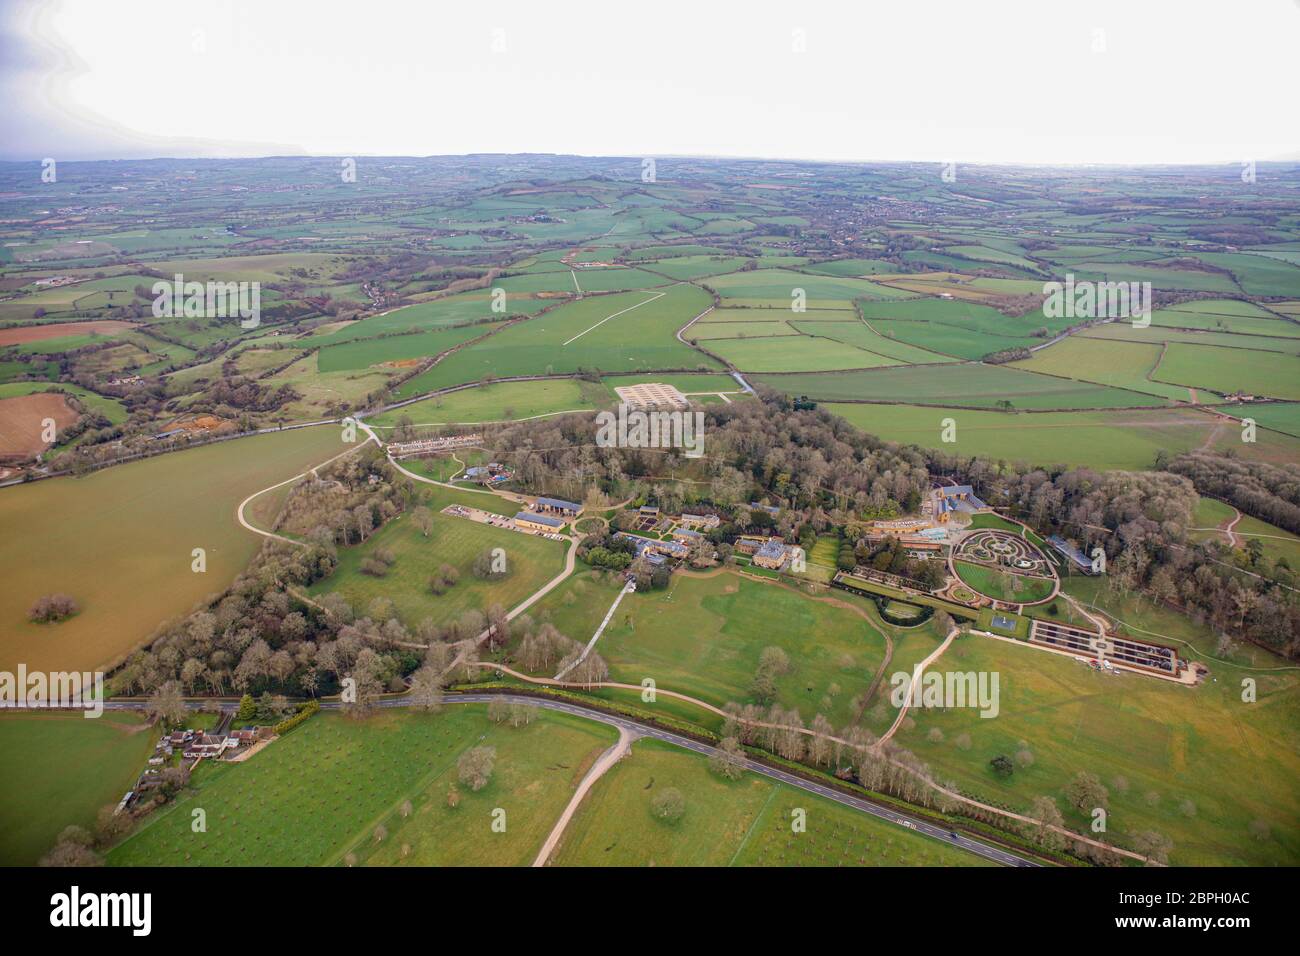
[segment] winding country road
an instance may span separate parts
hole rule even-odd
[[[299,546],[306,547],[304,543],[285,536],[258,528],[245,519],[244,510],[249,503],[261,495],[316,473],[318,469],[326,466],[364,447],[371,440],[380,441],[373,433],[369,432],[370,437],[364,442],[356,443],[341,453],[308,469],[302,473],[251,494],[237,505],[236,517],[239,524],[246,529],[264,537]]]
[[[745,760],[746,770],[916,832],[1006,866],[1037,867],[1044,864],[1006,848],[978,840],[934,824],[924,819],[883,806],[774,767],[751,760]],[[630,718],[559,700],[519,695],[468,692],[449,694],[444,698],[444,704],[484,704],[503,699],[509,703],[535,707],[604,723],[629,736],[629,744],[637,737],[652,738],[710,758],[718,753],[718,748]],[[386,709],[419,706],[408,698],[385,698],[378,702],[378,707]],[[111,700],[104,703],[105,710],[138,710],[142,704],[138,701]],[[322,701],[323,710],[340,710],[342,706],[338,701]],[[186,706],[194,711],[210,700],[186,700]],[[601,760],[609,756],[611,751],[606,751]]]
[[[774,767],[747,759],[744,766],[747,770],[917,832],[1007,866],[1041,866],[1037,861],[1017,854],[1011,850],[968,837],[913,816],[865,800]],[[710,758],[719,752],[715,747],[632,719],[592,710],[575,704],[535,697],[505,695],[509,702],[535,706],[605,723],[631,735],[656,739]],[[446,696],[445,703],[484,703],[499,699],[504,695],[465,693]],[[407,700],[383,700],[379,706],[394,707],[409,706]],[[338,707],[326,702],[325,708]]]
[[[901,813],[893,812],[769,766],[747,761],[747,767],[759,773],[941,839],[947,831]],[[617,718],[568,703],[527,697],[511,699],[600,720],[712,756],[716,748],[622,717]],[[358,420],[368,439],[298,475],[250,495],[236,509],[240,525],[262,536],[301,546],[301,542],[254,527],[243,516],[245,506],[261,494],[300,479],[375,440],[383,448],[383,442],[366,422]],[[570,537],[564,570],[507,613],[507,620],[513,620],[567,579],[574,571],[578,539]],[[475,666],[490,667],[530,683],[564,687],[598,688],[605,687],[642,691],[642,686],[610,682],[582,685],[524,675],[496,662],[472,662]],[[1033,818],[971,799],[920,775],[931,788],[957,801],[1021,823],[1037,824]],[[948,841],[967,849],[977,846],[1001,855],[979,854],[1009,865],[1039,865],[1030,860],[950,833]],[[466,489],[409,472],[389,456],[388,461],[402,473],[415,480],[445,487],[520,500],[515,496],[488,490]],[[1147,858],[1059,827],[1051,827],[1072,839],[1146,862]],[[704,701],[659,687],[656,693],[683,701],[725,717],[726,712]],[[502,695],[450,695],[447,701],[484,702]],[[382,700],[380,707],[412,706],[408,698]],[[796,728],[804,735],[821,736],[844,745],[849,743],[838,737],[817,734],[805,728]],[[106,708],[139,708],[138,702],[106,702]],[[925,663],[940,655],[955,636],[953,632]],[[464,662],[464,651],[447,668],[446,674]],[[491,633],[487,628],[472,641],[480,645]],[[889,757],[891,763],[911,772],[916,771]],[[324,702],[323,708],[338,708],[338,703]],[[775,726],[761,722],[751,722],[760,727]],[[886,737],[901,723],[901,715]]]

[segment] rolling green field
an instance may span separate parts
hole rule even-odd
[[[965,637],[955,643],[939,662],[943,668],[1000,673],[1000,709],[997,719],[981,719],[975,710],[914,711],[896,739],[928,764],[940,778],[953,780],[970,795],[1024,809],[1039,795],[1054,795],[1068,825],[1085,830],[1090,820],[1069,806],[1062,791],[1079,770],[1098,774],[1111,793],[1107,839],[1128,846],[1133,832],[1154,828],[1174,841],[1170,862],[1180,865],[1267,865],[1293,862],[1300,851],[1300,799],[1292,783],[1300,771],[1296,735],[1300,696],[1295,675],[1275,670],[1252,671],[1208,660],[1214,679],[1192,689],[1141,676],[1100,674],[1067,657],[985,638]],[[1022,748],[1035,755],[1033,764],[1004,779],[989,769],[989,760],[1000,754],[1013,755]],[[1259,704],[1241,702],[1241,679],[1248,675],[1259,681]],[[1255,819],[1268,822],[1272,836],[1259,840],[1248,831]],[[1163,619],[1152,615],[1147,624],[1163,631]],[[969,737],[969,749],[958,746],[963,733]],[[938,728],[942,739],[931,740],[931,729]]]
[[[92,830],[98,810],[105,805],[116,804],[133,786],[153,748],[157,734],[132,712],[110,712],[91,720],[78,714],[26,712],[0,715],[0,777],[10,784],[0,805],[0,866],[29,866],[52,847],[62,828],[74,824]]]
[[[911,294],[862,279],[821,276],[781,269],[770,269],[735,273],[709,278],[704,284],[717,292],[725,299],[783,300],[787,304],[791,302],[795,289],[802,289],[811,308],[813,300],[852,300],[858,298],[887,299],[905,298]]]
[[[497,333],[485,341],[454,353],[429,371],[404,383],[398,390],[399,399],[441,387],[480,380],[485,377],[574,372],[584,368],[597,368],[606,372],[669,369],[684,370],[715,367],[717,363],[675,339],[674,332],[709,305],[708,295],[695,286],[679,285],[662,290],[587,297]]]
[[[1193,401],[1188,388],[1154,381],[1149,377],[1160,360],[1162,349],[1159,345],[1111,341],[1072,336],[1034,354],[1032,358],[1011,364],[1017,368],[1124,388],[1182,402]]]
[[[383,388],[398,369],[378,367],[371,369],[322,372],[317,368],[317,356],[308,354],[278,373],[260,380],[261,384],[274,388],[288,386],[301,396],[284,407],[283,412],[290,421],[313,421],[339,411],[339,403],[361,403],[369,393]]]
[[[1216,433],[1216,419],[1201,410],[1178,409],[1053,412],[1012,414],[983,410],[852,403],[823,406],[863,430],[889,441],[1013,461],[1025,461],[1045,465],[1081,465],[1098,469],[1142,470],[1153,467],[1159,450],[1175,454],[1200,448],[1209,440],[1212,448],[1232,449],[1243,457],[1280,462],[1294,461],[1300,447],[1291,437],[1263,430],[1258,431],[1256,444],[1242,444],[1238,427],[1225,425]],[[944,418],[956,422],[955,442],[942,441]]]
[[[1267,336],[1300,336],[1300,323],[1286,321],[1258,306],[1240,300],[1197,300],[1166,309],[1155,310],[1152,315],[1152,324],[1156,326]]]
[[[381,822],[389,836],[377,844],[370,829],[349,845],[360,866],[439,866],[530,865],[591,764],[615,741],[617,733],[606,724],[543,710],[535,722],[525,727],[513,728],[487,723],[483,705],[456,705],[450,717],[463,707],[474,715],[461,723],[482,725],[487,734],[481,744],[497,748],[497,768],[489,785],[477,793],[460,785],[461,804],[454,809],[447,806],[447,789],[456,779],[455,765],[449,761],[421,788],[410,794],[412,814],[404,818],[396,806]],[[492,815],[497,808],[505,811],[506,832],[491,831]],[[481,745],[475,737],[464,735],[463,745]]]
[[[796,337],[753,339],[720,339],[708,341],[707,347],[743,371],[764,372],[820,371],[873,368],[900,364],[896,359],[827,339],[801,335]]]
[[[431,398],[368,418],[366,422],[379,429],[391,427],[407,416],[414,424],[473,423],[521,419],[570,411],[593,410],[608,400],[604,390],[590,383],[572,379],[543,381],[507,382],[485,385]]]
[[[1291,569],[1300,568],[1300,537],[1249,515],[1244,515],[1234,529],[1244,544],[1256,537],[1263,547],[1263,558],[1270,563],[1284,558]]]
[[[803,271],[820,275],[843,277],[865,277],[885,273],[896,273],[900,271],[899,267],[892,263],[884,260],[851,258],[812,263],[805,267]]]
[[[778,700],[787,708],[796,707],[807,723],[819,711],[840,727],[852,717],[851,698],[867,689],[885,653],[882,630],[853,612],[782,588],[725,573],[706,578],[676,577],[670,590],[627,595],[596,647],[609,666],[612,680],[638,684],[648,676],[660,687],[693,696],[720,707],[730,701],[745,702],[764,647],[779,646],[789,657],[792,669],[775,679]],[[538,605],[537,614],[547,610],[562,633],[586,643],[618,591],[581,582],[568,583]],[[697,721],[703,715],[696,709],[687,713]]]
[[[656,740],[637,740],[630,754],[608,771],[594,786],[567,827],[553,861],[555,865],[590,866],[944,866],[982,865],[979,858],[815,795],[749,773],[737,781],[727,781],[709,771],[705,757]],[[673,823],[658,820],[651,812],[651,799],[664,788],[675,788],[685,796],[685,813]],[[796,807],[806,812],[806,832],[794,833],[791,825]]]
[[[0,667],[11,669],[22,660],[32,669],[92,669],[116,661],[145,640],[164,620],[187,612],[198,601],[225,588],[247,564],[262,540],[236,524],[235,508],[245,496],[294,475],[344,451],[338,430],[325,426],[236,440],[119,465],[81,478],[58,478],[7,489],[0,497],[0,521],[7,533],[0,537],[0,562],[7,570],[6,584],[0,596]],[[29,624],[25,612],[39,596],[63,591],[77,600],[81,613],[59,624]],[[191,572],[192,548],[206,549],[207,573]]]
[[[758,321],[752,322],[724,321],[715,323],[703,322],[693,325],[687,336],[691,340],[744,339],[783,336],[796,336],[800,333],[785,321]]]
[[[1159,345],[1176,343],[1199,346],[1212,346],[1261,352],[1278,352],[1293,356],[1300,355],[1300,339],[1287,335],[1263,335],[1205,330],[1193,330],[1153,325],[1143,328],[1124,322],[1114,322],[1088,328],[1076,334],[1081,338],[1117,340]],[[1271,361],[1271,356],[1259,356],[1259,361]]]
[[[760,374],[758,380],[780,391],[826,401],[865,401],[981,407],[993,407],[1001,400],[1011,401],[1014,407],[1030,409],[1115,408],[1153,404],[1152,397],[1135,392],[1041,375],[1007,367],[975,364],[953,364],[843,372],[779,374]]]
[[[397,309],[358,321],[345,324],[342,328],[320,335],[313,335],[299,341],[305,345],[322,347],[362,337],[369,337],[396,332],[421,331],[457,324],[504,318],[511,314],[534,314],[555,300],[531,298],[519,295],[506,297],[504,313],[492,312],[493,299],[490,290],[481,290],[446,297]]]
[[[740,257],[724,256],[695,255],[666,258],[644,264],[646,270],[679,280],[689,280],[731,272],[740,268],[749,260]]]
[[[872,352],[905,364],[927,364],[953,361],[951,357],[911,345],[880,333],[864,322],[858,321],[805,321],[800,319],[793,322],[793,327],[807,335],[823,337]]]
[[[1189,269],[1166,267],[1158,263],[1148,264],[1088,261],[1075,271],[1076,279],[1097,281],[1138,282],[1150,281],[1155,289],[1198,291],[1220,293],[1238,293],[1242,290],[1230,276],[1219,273]]]
[[[383,364],[431,357],[496,329],[498,325],[485,323],[415,333],[360,340],[324,348],[318,354],[318,369],[322,372],[350,371]]]
[[[441,624],[472,608],[481,610],[493,603],[501,603],[507,611],[564,569],[565,544],[439,513],[441,508],[453,501],[486,510],[514,512],[509,503],[495,496],[422,486],[430,492],[434,526],[428,539],[402,514],[373,534],[365,543],[342,549],[336,572],[311,586],[310,594],[339,593],[361,615],[376,596],[390,598],[399,617],[411,628],[427,617]],[[499,547],[505,550],[509,574],[503,581],[491,582],[474,577],[472,569],[475,558],[485,550]],[[371,577],[359,571],[363,560],[379,548],[391,550],[397,561],[384,578]],[[457,568],[460,580],[441,596],[433,595],[426,582],[444,563]]]
[[[303,866],[343,864],[351,851],[360,862],[426,865],[528,864],[572,793],[584,765],[612,743],[615,732],[598,724],[543,712],[531,726],[516,728],[489,723],[484,705],[454,705],[437,714],[386,711],[359,722],[328,713],[314,718],[243,763],[204,766],[192,780],[193,791],[162,811],[108,854],[109,865]],[[456,760],[466,750],[479,744],[498,748],[493,778],[478,794],[461,785],[461,804],[453,811],[446,806],[447,787],[456,779]],[[201,806],[207,813],[208,832],[192,834],[190,809]],[[507,810],[506,833],[491,832],[492,809]],[[377,844],[373,833],[381,824],[390,832]],[[410,799],[414,813],[403,819],[399,808]]]
[[[1026,336],[999,335],[979,329],[936,322],[883,319],[867,316],[871,327],[884,336],[915,347],[959,359],[978,360],[991,353],[1013,348],[1032,346],[1040,341]]]
[[[0,302],[0,321],[15,321],[32,320],[35,309],[45,309],[48,318],[65,318],[93,303],[120,305],[132,302],[135,298],[132,290],[139,284],[150,289],[155,279],[134,273],[97,279],[93,278],[67,285],[42,289],[24,297]]]
[[[1253,405],[1248,409],[1235,410],[1239,416],[1254,418],[1260,426],[1294,436],[1300,437],[1300,403],[1273,403]]]
[[[1226,394],[1241,391],[1249,394],[1284,399],[1300,399],[1300,357],[1240,349],[1221,348],[1175,343],[1169,346],[1153,375],[1161,381],[1193,385]]]

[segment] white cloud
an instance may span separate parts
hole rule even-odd
[[[55,48],[60,66],[9,75],[7,97],[50,91],[43,130],[51,146],[23,145],[35,153],[66,153],[60,134],[87,118],[149,154],[257,154],[275,150],[358,156],[531,151],[611,155],[686,154],[985,162],[1188,162],[1295,157],[1299,147],[1293,57],[1300,35],[1300,8],[1289,0],[1236,4],[1166,0],[1138,3],[1005,2],[837,3],[519,3],[469,4],[317,0],[308,5],[270,0],[61,0],[46,17],[28,18],[28,43]],[[806,38],[806,53],[793,51],[795,30]]]

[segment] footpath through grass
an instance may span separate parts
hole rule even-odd
[[[987,865],[979,858],[828,800],[751,773],[732,783],[711,772],[705,757],[653,739],[636,741],[630,754],[608,771],[587,796],[568,828],[553,861],[559,865],[598,866],[919,866]],[[670,787],[684,796],[685,812],[675,823],[658,819],[651,810],[655,797]],[[802,810],[807,830],[794,832],[795,810]]]

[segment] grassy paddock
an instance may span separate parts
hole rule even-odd
[[[193,780],[193,790],[110,852],[109,865],[300,866],[341,864],[352,851],[360,862],[426,865],[492,865],[529,863],[576,785],[580,769],[615,739],[613,729],[567,716],[542,713],[531,726],[513,729],[489,723],[483,705],[457,704],[434,716],[414,711],[382,713],[360,722],[329,713],[314,718],[245,763],[204,766]],[[477,794],[460,786],[462,802],[455,811],[446,807],[446,792],[456,777],[456,760],[466,750],[479,744],[497,747],[496,769],[489,784]],[[207,810],[208,833],[192,834],[190,810],[197,806]],[[507,832],[499,835],[490,830],[492,809],[506,809]],[[403,819],[399,808],[409,799],[415,812]],[[373,832],[382,825],[389,835],[376,843]]]
[[[601,866],[807,866],[981,865],[976,857],[822,798],[750,773],[734,783],[709,772],[706,758],[655,740],[642,740],[595,785],[570,823],[554,860],[558,865]],[[658,820],[650,810],[655,795],[668,787],[679,790],[686,800],[682,819],[672,823]],[[791,824],[796,807],[806,812],[807,832],[794,833]]]
[[[0,802],[0,866],[28,866],[50,849],[62,828],[74,824],[91,829],[100,807],[118,802],[134,783],[152,749],[156,734],[133,712],[110,712],[97,719],[60,713],[14,713],[0,716],[0,777],[6,781],[5,796]]]
[[[975,636],[960,639],[940,660],[944,669],[997,672],[1000,676],[1000,709],[996,719],[981,719],[975,709],[917,710],[896,739],[944,778],[972,794],[1023,810],[1038,795],[1054,796],[1069,825],[1082,829],[1091,821],[1067,803],[1063,790],[1077,771],[1096,772],[1110,791],[1109,840],[1128,846],[1135,831],[1154,829],[1173,839],[1171,862],[1183,865],[1293,865],[1300,856],[1300,799],[1295,785],[1300,764],[1293,742],[1300,701],[1295,676],[1258,672],[1259,704],[1244,704],[1240,698],[1241,679],[1249,673],[1231,665],[1211,663],[1216,680],[1194,689],[1136,675],[1099,674],[1066,656]],[[1023,748],[1034,755],[1034,762],[1005,779],[992,772],[988,761],[1000,754],[1011,756]],[[1251,835],[1250,824],[1256,818],[1269,824],[1271,835],[1263,840]]]
[[[394,519],[360,545],[342,549],[336,573],[312,586],[311,594],[337,593],[346,598],[360,616],[376,596],[391,599],[398,614],[409,627],[428,617],[441,624],[472,608],[481,609],[497,601],[509,610],[561,571],[564,565],[565,544],[442,514],[439,510],[453,500],[490,511],[501,506],[503,500],[489,495],[453,492],[439,488],[432,493],[433,528],[427,539],[404,514]],[[476,578],[471,571],[475,558],[485,550],[498,547],[505,549],[509,575],[496,583]],[[379,548],[391,550],[397,560],[385,578],[372,577],[360,572],[361,562]],[[426,582],[445,563],[457,568],[460,580],[441,596],[430,593]]]
[[[338,430],[324,426],[225,442],[115,466],[81,478],[58,478],[8,489],[0,497],[0,565],[7,569],[5,586],[0,592],[0,666],[10,670],[21,660],[33,669],[91,669],[124,657],[166,619],[185,613],[197,602],[222,590],[247,564],[262,540],[236,524],[235,507],[247,495],[294,475],[343,451]],[[25,612],[39,596],[54,592],[71,594],[82,610],[74,617],[58,624],[29,624]],[[206,549],[207,572],[192,572],[192,548]]]

